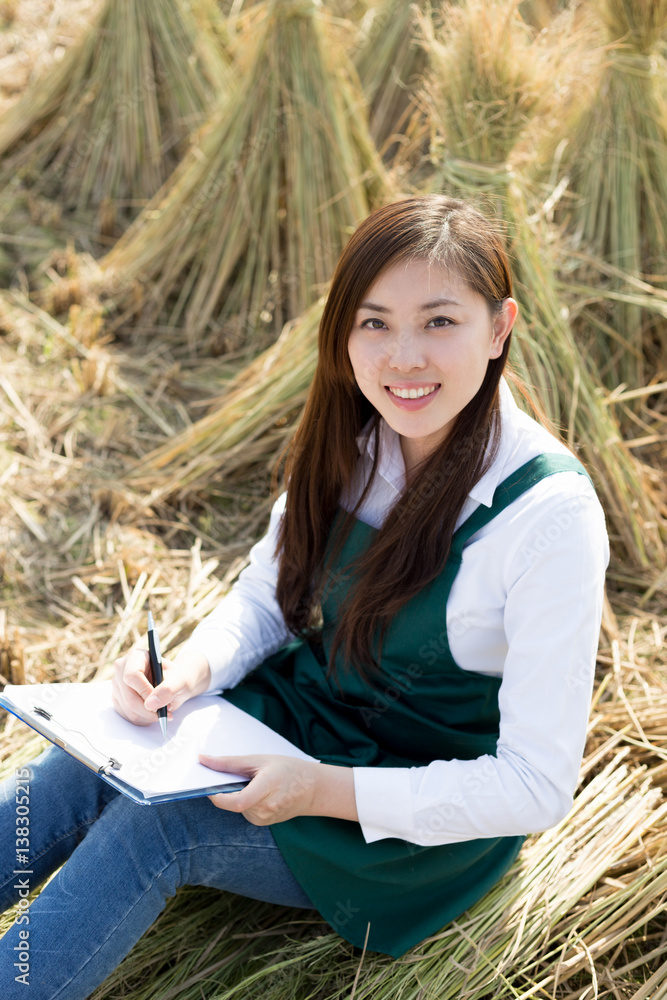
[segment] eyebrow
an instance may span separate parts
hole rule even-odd
[[[420,307],[420,311],[427,311],[442,306],[458,306],[462,305],[457,300],[442,298],[426,303]],[[392,312],[389,308],[369,301],[361,302],[360,308],[371,310],[376,312],[385,313]]]

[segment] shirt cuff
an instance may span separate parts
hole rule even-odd
[[[411,825],[412,815],[410,768],[353,767],[356,806],[361,829],[366,842],[370,843],[390,837],[405,839]],[[398,827],[397,820],[400,816],[407,825],[405,829]]]

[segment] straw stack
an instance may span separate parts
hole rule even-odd
[[[667,27],[667,0],[599,0],[590,7],[598,15],[603,34],[603,55],[593,87],[575,88],[576,101],[543,156],[545,169],[550,172],[556,151],[560,160],[560,177],[567,177],[573,202],[562,200],[560,215],[576,245],[635,277],[656,282],[664,288],[667,281],[667,101],[665,91],[667,68],[661,46]],[[622,383],[632,389],[642,387],[667,360],[667,323],[657,320],[651,309],[619,298],[604,309],[587,309],[584,319],[594,327],[593,351],[607,386],[612,390]],[[607,283],[615,292],[629,290],[622,277],[608,278]]]
[[[623,447],[620,429],[585,355],[578,350],[558,288],[544,230],[528,225],[525,185],[508,162],[534,114],[544,108],[550,73],[516,14],[517,2],[508,0],[491,7],[478,0],[466,0],[449,11],[442,40],[425,22],[432,69],[426,95],[432,114],[432,155],[437,172],[436,189],[478,200],[487,211],[495,209],[507,232],[522,317],[513,346],[513,361],[547,416],[564,431],[568,444],[578,451],[591,472],[606,509],[616,556],[644,566],[654,561],[663,566],[667,556],[656,526],[663,519],[658,499],[652,495],[650,473]]]
[[[152,506],[166,498],[181,501],[194,492],[210,488],[212,484],[250,475],[257,469],[266,474],[293,433],[295,423],[305,402],[317,362],[317,335],[324,302],[322,298],[297,320],[287,324],[277,341],[259,356],[238,375],[219,404],[207,415],[157,449],[142,458],[141,464],[127,475],[126,484]]]
[[[370,8],[362,23],[363,40],[355,57],[355,64],[370,107],[370,127],[373,138],[385,158],[390,161],[398,143],[404,136],[414,105],[412,98],[426,64],[426,55],[423,47],[417,14],[420,7],[425,11],[430,10],[430,0],[421,0],[420,4],[409,3],[404,0],[385,0],[382,4]]]
[[[383,169],[369,135],[362,95],[356,90],[344,56],[330,39],[325,19],[310,0],[273,0],[257,28],[260,38],[238,92],[217,113],[204,135],[160,193],[102,263],[111,302],[119,312],[115,326],[134,318],[145,325],[160,322],[163,328],[185,327],[192,347],[209,331],[220,338],[224,347],[275,340],[286,320],[295,317],[318,298],[352,229],[387,189]]]
[[[211,0],[106,0],[95,23],[61,61],[35,82],[0,120],[0,183],[19,175],[34,196],[54,197],[61,206],[83,213],[92,208],[98,211],[98,228],[102,233],[114,234],[116,223],[136,215],[139,207],[153,196],[181,159],[191,131],[202,124],[215,97],[229,90],[228,61],[209,30],[218,15]]]

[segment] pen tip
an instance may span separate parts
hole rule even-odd
[[[163,738],[166,742],[167,739],[167,719],[161,716],[159,720]]]
[[[148,629],[152,629],[154,628],[154,624],[153,617],[151,611],[148,611]]]

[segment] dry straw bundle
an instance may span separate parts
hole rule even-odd
[[[304,405],[317,362],[317,334],[324,301],[319,300],[300,318],[287,324],[277,341],[250,364],[237,376],[219,405],[184,431],[143,458],[140,465],[127,476],[127,485],[151,505],[168,497],[181,500],[215,482],[248,476],[258,467],[265,474],[293,432],[295,419]]]
[[[590,9],[596,12],[605,36],[603,56],[592,88],[577,88],[575,101],[543,157],[549,170],[557,152],[561,175],[566,176],[573,200],[561,201],[560,214],[575,244],[632,276],[665,285],[667,278],[667,103],[665,88],[667,68],[660,43],[667,30],[667,0],[598,0]],[[667,360],[667,324],[651,310],[650,295],[643,305],[619,297],[602,308],[588,308],[583,319],[597,332],[591,346],[607,387],[615,389],[621,382],[636,390]],[[629,290],[621,277],[607,280],[612,290]]]
[[[355,62],[363,88],[370,106],[370,132],[383,155],[390,159],[396,148],[397,137],[403,140],[414,106],[412,96],[417,87],[426,64],[426,57],[419,28],[418,11],[430,12],[430,0],[422,0],[418,5],[400,0],[385,0],[382,4],[370,8],[361,23],[362,42],[355,57]]]
[[[118,215],[134,216],[139,206],[153,196],[180,159],[190,132],[202,123],[216,95],[227,88],[227,60],[207,29],[218,15],[210,0],[106,0],[95,23],[57,65],[34,83],[0,121],[0,180],[20,175],[35,194],[57,198],[59,205],[82,212],[92,208],[99,210],[99,230],[112,234]]]
[[[275,338],[286,320],[297,316],[318,297],[352,228],[384,190],[383,169],[369,135],[363,102],[344,59],[327,34],[327,21],[310,0],[272,0],[261,19],[253,18],[260,37],[236,95],[221,107],[203,137],[161,192],[102,263],[112,302],[120,312],[117,324],[136,316],[145,324],[160,321],[170,327],[184,326],[193,346],[207,330],[222,338],[221,349]]]
[[[437,37],[429,21],[424,21],[432,69],[425,93],[432,116],[432,153],[438,190],[478,200],[487,211],[495,209],[508,234],[522,318],[513,347],[513,363],[530,386],[541,408],[558,427],[564,427],[569,445],[577,449],[593,474],[606,510],[617,556],[645,567],[653,561],[664,566],[666,555],[656,525],[663,518],[658,499],[652,496],[649,474],[623,445],[618,423],[603,398],[598,382],[586,356],[578,350],[559,291],[546,233],[537,226],[529,226],[526,190],[519,173],[508,162],[532,117],[545,106],[549,74],[525,26],[517,19],[517,0],[509,0],[490,6],[478,0],[466,0],[448,12],[442,37]],[[455,64],[457,73],[448,71]]]

